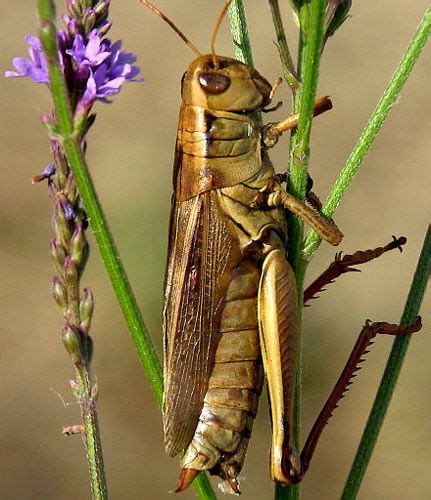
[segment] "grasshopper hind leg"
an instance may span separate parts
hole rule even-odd
[[[263,263],[259,289],[258,304],[258,314],[261,350],[270,399],[272,426],[272,439],[270,459],[270,470],[272,481],[287,485],[292,482],[299,475],[301,468],[299,455],[294,446],[291,434],[293,414],[292,408],[294,396],[296,372],[296,358],[298,338],[297,303],[297,292],[295,276],[291,267],[285,257],[284,251],[280,248],[270,250]]]

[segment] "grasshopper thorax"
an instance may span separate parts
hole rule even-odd
[[[254,68],[250,68],[241,62],[231,58],[221,56],[217,56],[215,66],[213,54],[208,54],[199,57],[192,62],[183,77],[181,90],[183,103],[188,105],[199,106],[209,109],[236,112],[248,112],[261,109],[268,105],[271,100],[270,96],[272,87],[269,82],[258,73]]]

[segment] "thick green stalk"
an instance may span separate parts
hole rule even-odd
[[[53,5],[51,0],[39,0],[38,4],[41,23],[40,36],[47,58],[50,80],[50,86],[56,115],[58,130],[58,139],[64,149],[66,156],[71,168],[105,266],[130,333],[140,361],[152,389],[158,405],[161,406],[163,398],[163,376],[159,360],[140,311],[125,270],[114,242],[92,181],[81,147],[73,129],[72,115],[69,103],[69,98],[64,79],[58,60],[56,31]],[[205,475],[201,474],[195,480],[193,484],[198,497],[202,499],[212,499],[216,498],[208,479]]]
[[[342,496],[342,500],[351,500],[355,499],[366,471],[394,391],[406,353],[412,335],[403,335],[396,338],[394,343],[366,425]],[[401,325],[408,326],[413,324],[417,318],[431,272],[431,224],[426,234],[425,239],[401,319]]]
[[[297,130],[293,137],[290,161],[291,184],[290,188],[293,193],[300,198],[304,198],[307,179],[307,169],[309,153],[309,141],[313,116],[313,109],[316,93],[319,63],[324,33],[323,24],[326,0],[312,0],[309,4],[301,8],[300,15],[302,30],[302,41],[300,51],[301,70],[300,74],[303,84],[295,99],[296,111],[301,113]],[[235,56],[240,60],[251,66],[253,62],[242,0],[233,0],[229,9],[232,37],[234,42]],[[294,440],[299,449],[300,441],[300,414],[299,410],[300,392],[300,360],[298,360],[298,381],[295,399],[295,421]],[[294,262],[299,262],[303,230],[301,221],[297,219],[294,223],[296,238],[293,236],[295,250],[292,254],[295,270],[300,269]],[[276,487],[275,495],[277,499],[286,498],[299,499],[299,488],[296,484],[287,488]],[[280,21],[276,26],[279,42],[283,43],[283,29]],[[298,276],[298,293],[302,298],[302,286],[303,276]],[[277,14],[277,10],[271,12]]]
[[[431,33],[431,8],[428,8],[411,42],[393,75],[382,97],[378,103],[347,161],[347,162],[323,206],[322,214],[330,219],[340,202],[377,135],[392,107],[396,102],[400,93]],[[308,259],[316,251],[321,241],[316,232],[310,231],[307,235],[305,243],[304,254]]]
[[[300,24],[300,48],[298,66],[299,78],[301,85],[294,102],[294,111],[300,113],[298,126],[291,139],[289,165],[289,192],[299,199],[304,200],[305,196],[307,181],[308,164],[310,153],[309,144],[313,115],[313,108],[316,96],[321,51],[324,37],[324,17],[326,5],[326,0],[313,0],[304,3],[298,13]],[[304,277],[299,271],[303,272],[301,262],[301,258],[303,227],[303,221],[297,216],[290,217],[289,236],[290,244],[289,251],[291,262],[297,275],[298,286]]]
[[[299,10],[298,15],[300,22],[300,41],[298,59],[298,77],[300,84],[294,99],[294,111],[300,113],[298,126],[291,136],[289,160],[289,176],[288,191],[302,201],[305,197],[310,150],[309,145],[313,115],[313,108],[316,97],[320,58],[324,36],[324,17],[326,5],[326,0],[311,0],[303,3]],[[302,378],[302,310],[303,284],[306,265],[302,258],[303,221],[292,213],[289,217],[289,259],[296,274],[299,301],[298,328],[299,333],[296,375],[296,385],[294,407],[294,419],[293,438],[295,445],[299,451],[301,444],[301,400]],[[296,500],[300,498],[300,492],[299,485],[292,485],[286,488],[276,487],[276,499],[286,498]]]

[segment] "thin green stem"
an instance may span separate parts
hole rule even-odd
[[[342,496],[342,500],[351,500],[355,499],[366,471],[394,391],[407,350],[412,335],[404,335],[396,337],[389,357],[366,425]],[[431,224],[427,232],[401,319],[401,325],[406,326],[412,325],[417,318],[431,272]]]
[[[278,0],[269,0],[269,6],[272,17],[277,39],[280,58],[283,71],[283,75],[286,81],[289,85],[294,93],[295,93],[299,86],[294,65],[288,45],[280,12]]]
[[[431,34],[431,8],[428,8],[411,42],[394,73],[382,97],[378,103],[347,161],[347,162],[323,206],[322,213],[325,217],[330,218],[336,209],[358,170],[364,158],[374,141],[391,109],[396,102],[405,83]],[[305,257],[309,258],[317,249],[321,241],[316,232],[310,231],[307,235],[304,250]]]
[[[234,47],[234,52],[235,58],[250,67],[253,67],[253,59],[251,46],[247,24],[244,7],[242,0],[232,0],[228,10],[232,39]]]
[[[79,142],[74,132],[68,93],[58,59],[57,42],[53,4],[51,0],[39,0],[38,4],[41,23],[40,36],[43,47],[46,54],[50,79],[50,87],[53,99],[58,129],[58,139],[64,150],[71,168],[105,266],[130,333],[140,361],[152,389],[158,405],[161,406],[163,398],[163,376],[160,363],[146,327],[110,231],[96,192]],[[214,499],[215,495],[207,477],[201,473],[195,480],[193,484],[198,497],[202,499]]]
[[[106,500],[108,497],[107,484],[104,469],[102,447],[99,430],[96,406],[94,396],[91,392],[91,386],[87,367],[79,364],[76,368],[76,377],[79,387],[76,391],[81,410],[82,418],[84,425],[84,436],[90,475],[93,498],[97,500]]]
[[[230,28],[234,49],[235,58],[250,67],[253,67],[253,58],[249,34],[243,2],[242,0],[232,0],[231,4],[229,5],[228,12],[230,24]],[[262,118],[260,112],[255,112],[252,117],[256,121],[261,124]]]

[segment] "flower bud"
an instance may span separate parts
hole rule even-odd
[[[82,225],[83,224],[78,224],[72,236],[70,244],[70,254],[72,260],[80,271],[82,273],[84,267],[88,256],[88,245]]]
[[[58,272],[62,273],[66,254],[63,246],[57,242],[55,238],[53,238],[50,243],[51,251],[51,255],[53,259],[56,268]]]
[[[79,4],[80,3],[75,0],[67,0],[67,9],[73,17],[80,17],[81,15],[81,9]]]
[[[71,22],[72,18],[70,15],[64,14],[62,16],[61,14],[61,19],[64,25],[66,26]]]
[[[336,32],[346,20],[352,5],[352,0],[328,0],[325,13],[325,40]]]
[[[62,206],[67,220],[70,221],[74,220],[76,216],[75,212],[70,202],[65,198],[63,202],[62,201]]]
[[[94,10],[97,16],[99,17],[103,15],[107,15],[109,8],[110,4],[110,0],[101,0],[94,6]]]
[[[66,178],[63,190],[64,195],[69,201],[71,205],[75,205],[77,201],[78,195],[76,184],[72,173],[70,172]]]
[[[65,259],[63,271],[64,283],[66,287],[68,298],[68,307],[65,315],[69,323],[78,329],[80,323],[79,310],[79,274],[76,266],[69,255]]]
[[[80,318],[81,318],[80,328],[84,334],[88,333],[90,326],[93,312],[94,308],[94,299],[92,293],[90,289],[84,289],[84,295],[81,299],[79,305]]]
[[[77,267],[74,263],[69,255],[65,258],[63,269],[63,274],[66,286],[69,299],[69,304],[74,301],[78,301],[78,297],[79,275]]]
[[[37,175],[33,177],[32,182],[33,183],[41,182],[45,180],[46,179],[50,179],[55,173],[55,165],[52,163],[48,164],[48,166],[47,164],[42,173]]]
[[[78,34],[80,31],[80,27],[79,22],[75,19],[71,19],[67,24],[67,29],[70,34],[74,36]]]
[[[71,234],[68,221],[64,210],[61,202],[57,199],[54,204],[53,222],[54,232],[56,239],[63,247],[67,248],[70,242]]]
[[[62,340],[64,345],[72,360],[75,365],[82,363],[81,342],[79,336],[79,332],[75,331],[70,325],[66,324],[62,332]]]
[[[52,281],[51,286],[53,296],[55,300],[61,309],[63,314],[65,314],[67,309],[67,291],[64,285],[61,281],[59,277],[55,276]]]
[[[101,37],[103,37],[108,33],[112,26],[112,22],[108,21],[105,21],[99,26],[98,31]]]
[[[86,33],[88,33],[94,28],[96,21],[96,14],[93,8],[88,8],[85,13],[83,21],[84,28]]]

